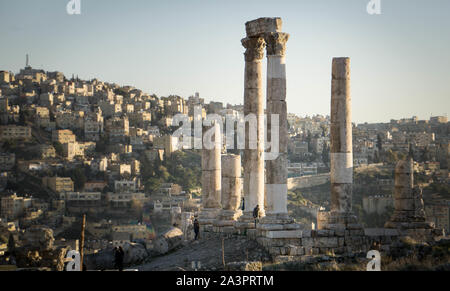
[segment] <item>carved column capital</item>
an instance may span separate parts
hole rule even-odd
[[[271,55],[272,56],[276,55],[281,56],[285,56],[286,52],[286,44],[289,39],[289,34],[287,33],[275,32],[269,32],[271,33],[266,33],[264,36],[267,47],[267,55]]]
[[[252,62],[262,60],[264,53],[265,41],[263,37],[251,37],[249,38],[245,38],[241,41],[243,46],[246,48],[245,56],[245,60],[248,62]]]

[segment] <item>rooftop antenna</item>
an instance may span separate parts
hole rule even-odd
[[[29,67],[29,54],[26,54],[26,67]]]

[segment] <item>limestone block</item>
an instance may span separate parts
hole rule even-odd
[[[292,223],[290,224],[283,224],[283,229],[286,230],[297,230],[301,229],[302,226],[299,224]],[[303,234],[302,235],[303,237]]]
[[[302,231],[298,230],[294,230],[292,231],[269,231],[266,233],[266,237],[271,238],[301,238],[302,236]]]
[[[282,28],[282,19],[280,18],[268,18],[264,17],[266,18],[261,18],[247,22],[245,25],[246,25],[246,32],[248,37],[252,37],[261,35],[268,32],[281,32]]]
[[[415,207],[414,199],[395,199],[394,202],[394,206],[396,210],[404,211],[408,211],[409,210],[414,211]]]
[[[327,224],[326,227],[326,229],[330,230],[341,231],[345,231],[346,227],[345,224]]]
[[[248,229],[247,232],[247,237],[252,239],[256,239],[257,235],[257,230],[255,229]]]
[[[280,137],[278,137],[275,142],[280,142],[279,145],[278,152],[271,148],[265,154],[272,159],[267,158],[266,163],[266,184],[282,185],[286,185],[287,177],[287,171],[286,164],[282,164],[287,162],[287,156],[286,151],[281,148],[282,144],[281,143]],[[271,137],[267,139],[271,142]],[[273,156],[277,158],[273,160]]]
[[[381,236],[385,235],[385,229],[383,228],[365,228],[364,230],[364,234],[367,236]]]
[[[263,86],[262,79],[262,67],[260,62],[256,63],[249,63],[252,64],[257,64],[253,66],[251,65],[247,65],[245,70],[246,74],[245,81],[245,87],[246,95],[249,101],[256,101],[260,98],[262,91]],[[247,104],[252,107],[247,107],[248,110],[252,108],[256,109],[258,105],[257,102],[251,102]],[[251,112],[256,112],[255,110]]]
[[[283,225],[279,224],[259,224],[258,227],[258,229],[266,231],[284,230],[282,229],[284,229]]]
[[[345,230],[343,229],[337,229],[334,231],[336,236],[340,237],[344,237],[345,235]]]
[[[361,224],[348,224],[347,227],[347,229],[352,230],[361,230],[363,229]]]
[[[229,154],[225,155],[222,155],[222,175],[225,177],[241,177],[241,159],[240,155],[236,155]]]
[[[303,247],[308,248],[312,248],[315,244],[315,239],[310,237],[308,238],[302,238],[301,243]]]
[[[332,142],[331,153],[350,153],[352,150],[351,146],[352,146],[351,134],[345,134],[347,133],[351,133],[352,131],[351,123],[344,123],[345,119],[351,116],[343,116],[341,120],[332,121],[330,125],[330,133],[332,133],[331,140]],[[332,112],[335,117],[338,113],[342,115],[337,107],[332,107]],[[332,97],[332,102],[338,102],[338,100]],[[348,111],[347,115],[350,113]]]
[[[272,101],[285,101],[286,99],[286,78],[271,78],[269,77],[267,81],[267,87],[270,92],[269,92]],[[272,71],[272,75],[277,73]]]
[[[318,247],[329,247],[331,248],[338,247],[338,238],[336,237],[318,237],[317,239],[316,237],[315,246]]]
[[[331,248],[319,248],[319,253],[322,254],[329,254],[331,252]]]
[[[350,235],[353,236],[364,236],[364,230],[360,229],[361,230],[350,230]]]
[[[297,247],[296,251],[297,251],[296,255],[298,256],[302,256],[305,255],[305,249],[302,247]]]
[[[225,227],[221,227],[221,232],[225,234],[235,234],[236,232],[235,228],[234,227],[226,226]]]
[[[331,186],[331,194],[332,192],[331,199],[331,207],[332,211],[334,211],[342,213],[347,213],[351,212],[352,206],[352,185],[351,183],[347,183],[343,184],[332,183]]]
[[[172,228],[157,238],[153,243],[153,250],[154,250],[160,254],[164,254],[177,247],[181,245],[183,236],[183,232],[178,228]]]
[[[269,249],[269,253],[273,255],[281,255],[281,248],[279,247],[270,247]]]
[[[350,77],[350,59],[346,57],[341,57],[339,58],[333,58],[333,68],[332,73],[333,79],[349,79]]]
[[[316,233],[318,237],[327,237],[332,236],[334,235],[334,231],[332,230],[317,230]]]
[[[202,170],[221,170],[221,152],[220,143],[214,146],[218,147],[219,148],[209,149],[203,149],[202,152]],[[219,133],[220,135],[220,129],[216,129],[218,135]],[[213,130],[216,128],[212,128],[209,130]],[[217,137],[213,137],[214,140]]]
[[[280,141],[280,149],[282,148],[284,149],[287,141],[286,138],[288,136],[287,131],[288,128],[287,123],[288,125],[287,116],[287,105],[286,101],[278,101],[271,100],[267,101],[267,112],[270,112],[270,114],[279,114],[279,137],[283,137],[282,144]],[[269,121],[268,126],[268,128],[271,128],[270,123]],[[270,137],[268,137],[269,139],[270,141]],[[284,173],[280,173],[283,174],[284,176]]]
[[[331,167],[331,174],[330,178],[332,183],[352,183],[353,179],[353,155],[350,151],[350,153],[330,153]]]
[[[302,238],[311,238],[312,236],[313,231],[311,230],[302,230]]]

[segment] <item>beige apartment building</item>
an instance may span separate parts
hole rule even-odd
[[[31,138],[31,127],[27,126],[6,125],[8,126],[1,126],[0,129],[0,140],[9,140],[13,139],[13,140],[17,139],[26,140]]]
[[[42,181],[43,185],[49,188],[58,193],[63,192],[73,192],[74,190],[74,184],[70,177],[44,177]]]
[[[15,158],[15,154],[13,153],[0,153],[0,170],[10,170],[14,167],[16,159]]]
[[[64,143],[62,144],[63,150],[63,156],[69,160],[73,160],[76,156],[78,156],[84,157],[84,154],[85,152],[83,144],[80,144],[76,142],[70,142],[68,143]]]
[[[5,217],[8,219],[15,219],[23,215],[26,209],[32,206],[32,199],[30,198],[19,197],[15,194],[9,196],[1,198],[1,217]]]
[[[76,142],[76,137],[71,130],[54,130],[52,133],[52,141],[54,142],[58,142],[62,144],[72,143]]]

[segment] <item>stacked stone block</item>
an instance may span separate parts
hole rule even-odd
[[[242,183],[241,174],[241,159],[240,155],[227,154],[222,156],[222,197],[221,201],[222,209],[214,223],[214,231],[217,232],[230,234],[231,233],[235,233],[234,225],[237,220],[242,214],[242,210],[239,209],[241,202]]]

